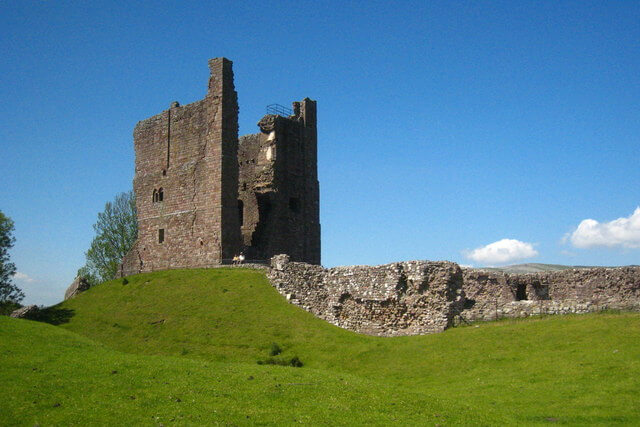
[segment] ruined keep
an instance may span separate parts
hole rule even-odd
[[[271,259],[271,268],[261,265],[273,286],[290,302],[337,326],[361,333],[383,336],[411,335],[440,332],[461,322],[536,315],[592,312],[605,309],[640,310],[640,267],[574,269],[532,274],[509,274],[463,268],[452,262],[410,261],[373,267],[357,266],[324,269],[320,264],[319,187],[317,173],[316,102],[307,98],[294,104],[290,113],[282,107],[258,121],[259,133],[238,137],[238,103],[233,81],[232,62],[224,58],[209,60],[210,75],[208,91],[204,99],[185,106],[173,102],[168,110],[138,123],[134,129],[135,164],[134,188],[138,215],[138,239],[121,264],[120,276],[155,270],[220,266],[242,251],[250,261]]]
[[[120,276],[163,269],[219,266],[243,251],[247,260],[267,260],[274,255],[286,252],[292,260],[320,265],[319,183],[317,177],[317,153],[316,102],[307,98],[293,104],[292,115],[268,114],[258,122],[260,133],[238,137],[238,103],[233,79],[232,62],[225,58],[209,59],[210,75],[207,94],[202,100],[183,106],[174,101],[168,110],[138,123],[134,130],[135,166],[134,188],[138,218],[138,239],[121,264]]]

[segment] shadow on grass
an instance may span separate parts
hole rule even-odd
[[[58,306],[53,306],[42,309],[33,320],[34,320],[54,325],[58,325],[69,322],[70,319],[75,315],[75,311],[71,309],[56,307]]]

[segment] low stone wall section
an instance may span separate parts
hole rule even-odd
[[[504,317],[525,317],[530,315],[582,313],[612,309],[640,311],[640,267],[620,267],[618,268],[586,268],[525,274],[509,274],[470,269],[463,269],[465,308],[462,315],[465,320],[492,320]]]
[[[389,336],[422,334],[440,332],[453,325],[456,316],[462,311],[464,299],[462,293],[462,271],[458,265],[450,262],[409,261],[372,267],[365,266],[340,267],[329,269],[303,263],[289,262],[287,255],[278,255],[272,259],[272,268],[268,274],[271,283],[291,302],[333,324],[354,331],[371,335]]]
[[[583,313],[608,309],[616,309],[640,311],[640,267],[574,269],[530,274],[509,274],[473,269],[461,269],[457,264],[449,262],[412,261],[376,266],[354,266],[325,269],[320,266],[289,261],[288,255],[279,255],[272,258],[271,267],[267,274],[273,286],[292,303],[337,326],[360,333],[383,336],[412,335],[440,332],[458,323],[502,318],[549,314]]]

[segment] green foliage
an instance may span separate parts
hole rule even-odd
[[[118,424],[123,418],[133,424],[226,424],[431,425],[523,425],[540,424],[587,425],[640,424],[640,383],[640,315],[636,313],[556,316],[482,323],[433,335],[384,338],[357,334],[336,327],[285,301],[260,272],[244,269],[170,270],[130,276],[127,287],[115,279],[50,309],[59,327],[12,319],[0,319],[0,382],[9,386],[0,389],[0,419],[20,425],[64,425],[81,421],[90,425]],[[269,357],[288,366],[255,363],[264,358],[274,342],[282,349],[281,354]],[[290,368],[295,358],[304,360],[304,369]]]
[[[137,218],[134,192],[119,193],[113,202],[107,202],[104,211],[98,214],[98,219],[93,227],[96,234],[86,254],[86,264],[78,270],[78,275],[86,278],[91,286],[115,278],[121,261],[133,245],[137,237]]]
[[[280,355],[283,350],[278,344],[274,342],[271,345],[269,352],[269,357],[265,359],[259,359],[256,364],[263,365],[277,365],[281,366],[302,367],[303,365],[298,356],[294,356],[289,358],[279,358],[273,357]]]
[[[90,287],[97,285],[103,281],[96,274],[95,269],[89,267],[89,262],[87,259],[85,266],[81,267],[77,272],[76,276],[85,278],[89,284]],[[86,257],[86,252],[85,255]]]
[[[289,361],[289,365],[293,367],[302,367],[303,365],[302,361],[296,356],[293,356]]]
[[[5,309],[12,304],[17,304],[24,299],[24,293],[12,282],[12,278],[16,273],[16,268],[14,263],[10,262],[9,249],[12,248],[15,242],[15,237],[13,236],[14,226],[14,222],[0,210],[0,302]]]
[[[304,365],[297,356],[288,359],[284,358],[278,358],[270,357],[266,359],[257,361],[257,365],[273,365],[284,366],[297,367],[301,367]]]
[[[277,343],[272,343],[271,346],[269,354],[271,356],[276,356],[278,355],[283,351]]]
[[[10,315],[12,312],[21,307],[21,304],[10,301],[5,301],[7,302],[0,302],[0,315]]]

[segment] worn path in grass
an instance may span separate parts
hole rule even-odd
[[[599,314],[483,323],[428,336],[385,338],[364,336],[339,329],[286,302],[258,271],[231,269],[154,272],[109,282],[51,309],[48,314],[57,327],[16,320],[29,325],[29,335],[44,327],[41,341],[51,348],[28,352],[29,346],[17,351],[7,344],[21,329],[4,332],[0,348],[15,364],[6,381],[24,371],[31,377],[38,371],[27,370],[32,358],[66,374],[56,381],[56,389],[82,390],[96,383],[95,393],[83,392],[111,407],[116,401],[132,418],[151,421],[151,415],[180,421],[175,412],[161,412],[185,401],[171,403],[172,389],[195,398],[187,410],[179,404],[182,416],[206,416],[214,408],[227,414],[220,418],[205,418],[211,421],[284,423],[297,421],[343,423],[498,424],[510,423],[529,424],[640,424],[640,316],[636,314]],[[285,361],[296,355],[304,364],[303,369],[259,365],[255,362],[266,359],[274,342],[284,350],[274,358]],[[136,394],[146,390],[149,400],[124,399],[119,381],[125,381]],[[30,421],[28,398],[15,400],[11,408],[22,407],[13,415]],[[128,378],[116,367],[86,362],[93,358],[131,367]],[[71,354],[55,359],[57,344],[72,339]],[[89,371],[88,377],[76,375],[82,367]],[[29,396],[29,382],[20,392]],[[282,383],[300,384],[284,389]],[[53,415],[61,406],[47,409]],[[48,387],[41,383],[39,392]],[[81,338],[67,330],[91,339]]]

